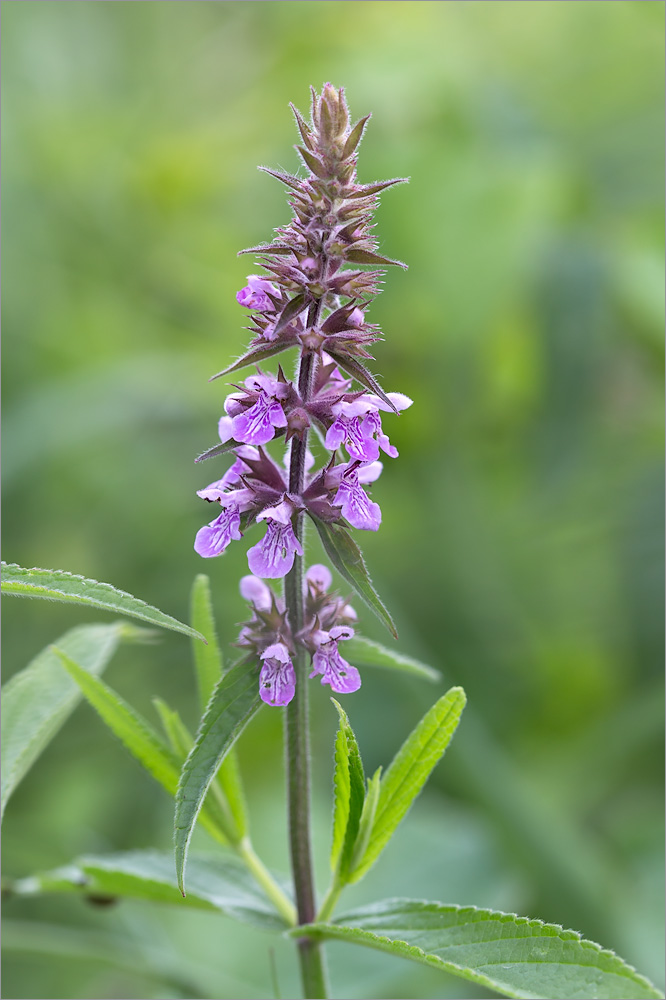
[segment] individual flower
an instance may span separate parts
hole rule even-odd
[[[359,689],[361,685],[361,679],[358,670],[347,662],[340,654],[338,648],[338,642],[352,638],[355,630],[346,626],[335,626],[328,631],[320,631],[313,636],[319,647],[313,657],[313,669],[309,677],[322,675],[321,683],[330,685],[332,690],[338,693],[351,693]]]
[[[240,530],[240,511],[236,505],[231,504],[223,510],[219,516],[207,525],[199,529],[196,536],[194,546],[196,552],[201,556],[207,558],[221,555],[232,540],[240,540],[242,536]]]
[[[351,463],[342,473],[338,489],[336,494],[332,501],[333,505],[341,507],[342,516],[353,526],[362,530],[378,530],[381,520],[381,511],[379,505],[370,499],[360,484],[360,478],[357,463]],[[373,467],[382,463],[371,463]]]
[[[259,690],[261,699],[267,704],[275,706],[286,706],[293,698],[295,693],[296,675],[287,647],[281,642],[276,642],[265,649],[260,658],[263,662],[260,674]]]
[[[260,579],[253,575],[247,575],[241,578],[239,585],[241,596],[258,610],[263,611],[270,611],[273,601],[271,589]]]
[[[311,586],[315,592],[324,593],[328,590],[332,582],[332,576],[330,570],[324,564],[314,564],[306,571],[304,582],[304,587]]]
[[[257,517],[257,521],[267,520],[267,530],[263,539],[248,550],[248,565],[254,575],[269,579],[283,578],[291,569],[296,555],[303,556],[303,549],[295,534],[291,521],[295,509],[287,499],[277,505],[264,509]]]
[[[373,394],[364,394],[356,399],[349,401],[343,399],[332,405],[331,411],[335,419],[327,431],[325,442],[327,448],[335,451],[343,442],[352,460],[368,463],[378,460],[380,448],[391,457],[398,457],[398,450],[391,445],[387,435],[383,432],[379,410],[390,411],[390,407],[379,397]],[[413,403],[408,397],[400,393],[389,393],[388,397],[397,410],[405,409]]]
[[[276,308],[268,295],[278,296],[278,291],[274,284],[268,280],[256,275],[248,275],[247,280],[248,284],[236,294],[237,302],[242,306],[259,311],[270,311]]]
[[[258,375],[247,378],[245,383],[255,400],[254,404],[232,416],[232,430],[234,440],[250,445],[262,445],[273,439],[277,428],[287,427],[287,420],[282,403],[290,393],[291,386],[268,375]],[[233,393],[226,401],[235,411],[243,398]]]

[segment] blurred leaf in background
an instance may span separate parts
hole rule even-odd
[[[411,185],[385,193],[378,221],[383,253],[408,261],[410,272],[392,274],[370,317],[388,337],[376,354],[385,389],[404,391],[417,402],[390,429],[402,460],[388,466],[377,493],[385,517],[381,538],[363,538],[368,568],[397,620],[402,650],[442,669],[445,683],[465,686],[470,706],[447,763],[368,880],[350,892],[349,905],[400,892],[514,910],[561,923],[613,947],[658,982],[663,975],[662,649],[663,64],[664,3],[366,2],[84,3],[3,4],[4,348],[4,559],[27,566],[54,566],[113,583],[182,619],[192,578],[202,569],[191,543],[206,514],[193,492],[209,480],[192,459],[214,441],[226,385],[206,380],[242,351],[245,319],[234,298],[251,266],[236,250],[264,240],[289,217],[282,189],[254,165],[296,169],[289,100],[306,110],[309,84],[344,84],[354,115],[373,114],[360,158],[361,180],[409,174]],[[13,901],[4,988],[11,996],[264,996],[270,988],[269,960],[255,961],[255,932],[225,924],[227,948],[219,950],[219,917],[128,905],[99,913],[74,900]],[[5,870],[18,877],[93,852],[170,845],[170,805],[82,706],[16,792],[6,817]],[[368,773],[387,761],[432,700],[432,688],[408,678],[367,671],[354,705],[354,723]],[[169,636],[153,647],[125,648],[109,669],[110,683],[149,717],[153,693],[167,699],[193,727],[197,711],[185,638]],[[265,713],[240,748],[258,840],[270,864],[285,867],[279,718]],[[444,977],[347,950],[338,995],[444,996]],[[5,677],[84,617],[82,609],[14,602],[4,616]],[[317,856],[325,878],[335,712],[323,691],[313,695]],[[236,582],[247,569],[243,544],[209,566],[222,641],[229,642],[243,613]],[[99,940],[76,931],[135,937],[137,960],[110,968]],[[166,985],[145,970],[176,943],[180,964]],[[287,944],[276,958],[282,989],[294,981]],[[365,634],[384,641],[379,625],[363,610]],[[192,971],[212,952],[216,962],[197,979]],[[400,851],[420,860],[407,871]],[[311,531],[312,560],[322,553]]]

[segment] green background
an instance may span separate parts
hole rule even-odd
[[[374,489],[385,518],[379,534],[360,536],[375,583],[397,619],[401,649],[440,667],[448,684],[463,684],[471,702],[451,751],[380,863],[347,903],[396,894],[489,905],[563,923],[610,947],[663,983],[662,628],[661,562],[663,246],[663,2],[59,2],[3,3],[4,345],[4,559],[27,565],[57,567],[108,581],[183,619],[194,573],[210,572],[222,637],[231,643],[245,610],[236,590],[254,534],[206,564],[191,550],[195,532],[212,514],[194,492],[223,473],[223,458],[195,468],[192,457],[214,443],[226,386],[206,379],[240,353],[247,336],[235,295],[254,266],[236,250],[266,239],[289,217],[283,189],[254,165],[297,169],[290,101],[307,111],[309,84],[344,85],[355,118],[373,112],[358,165],[361,181],[407,174],[411,182],[384,195],[376,230],[384,252],[409,262],[409,272],[392,271],[369,317],[386,332],[375,363],[386,387],[412,396],[414,408],[384,424],[401,453]],[[100,911],[75,900],[8,901],[4,993],[8,997],[273,997],[268,949],[274,946],[281,997],[298,996],[290,945],[216,917],[132,903]],[[18,790],[5,821],[5,874],[18,876],[87,853],[141,846],[171,847],[171,805],[83,705]],[[370,773],[388,761],[406,733],[443,688],[367,670],[361,692],[345,701]],[[110,683],[148,715],[158,693],[196,722],[188,641],[167,633],[156,646],[122,649],[107,672]],[[335,944],[330,948],[336,997],[479,997],[477,989],[397,960]],[[279,712],[264,710],[241,746],[257,843],[276,867],[286,868]],[[99,617],[74,607],[6,600],[4,610],[5,678],[75,623]],[[315,823],[319,871],[326,873],[335,713],[325,689],[312,684]],[[142,958],[117,967],[113,942],[131,936]],[[379,625],[358,606],[364,632],[383,641]]]

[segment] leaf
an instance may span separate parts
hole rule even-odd
[[[113,855],[84,857],[65,867],[19,880],[8,886],[9,892],[22,896],[30,896],[46,893],[74,892],[84,896],[94,895],[127,897],[221,912],[242,921],[268,929],[283,930],[286,924],[262,892],[242,861],[231,856],[191,855],[188,867],[188,893],[185,901],[178,889],[171,855],[167,853],[137,850]]]
[[[346,941],[414,960],[511,997],[535,1000],[572,1000],[583,997],[592,1000],[645,1000],[664,996],[649,981],[611,951],[581,937],[578,933],[541,921],[495,911],[430,902],[397,899],[383,901],[347,914],[334,924],[301,926],[293,934]]]
[[[404,672],[436,683],[441,680],[441,672],[414,659],[366,638],[355,634],[351,639],[346,641],[344,648],[346,658],[357,666],[381,667]]]
[[[361,140],[366,124],[372,115],[368,114],[357,122],[352,129],[346,141],[342,155],[343,160],[348,158],[353,154]]]
[[[283,341],[278,342],[270,341],[250,347],[248,351],[237,360],[223,370],[210,377],[208,382],[225,376],[239,369],[252,364],[258,364],[264,360],[295,346],[296,340],[287,342]],[[195,461],[201,461],[212,453],[214,449],[210,449]],[[224,450],[238,446],[238,442],[226,443],[230,446]]]
[[[217,444],[209,448],[194,459],[196,465],[197,464],[214,457],[227,453],[240,445],[234,439],[226,442]]]
[[[383,256],[365,249],[357,249],[351,248],[345,252],[345,259],[353,263],[359,263],[381,265],[395,265],[407,270],[408,266],[403,262]]]
[[[358,881],[375,862],[444,753],[454,734],[467,698],[462,688],[454,687],[435,703],[412,732],[396,755],[382,779],[375,817],[367,849],[351,874],[351,881]]]
[[[206,645],[193,643],[192,649],[196,673],[200,707],[203,713],[209,700],[210,696],[222,673],[223,663],[216,632],[210,589],[210,582],[207,575],[200,574],[195,577],[190,596],[190,620],[192,628],[206,638]]]
[[[360,550],[344,527],[335,523],[327,523],[316,517],[309,511],[319,534],[325,550],[335,567],[395,637],[397,639],[397,631],[390,615],[375,590],[369,576]]]
[[[88,673],[71,657],[60,648],[51,647],[63,667],[79,687],[83,695],[114,734],[138,761],[166,790],[170,795],[174,795],[178,786],[180,763],[178,758],[143,717],[102,681]],[[202,824],[212,836],[224,843],[229,839],[228,832],[229,825],[214,802],[209,802],[201,818]]]
[[[229,751],[247,723],[262,704],[259,695],[257,671],[250,661],[244,660],[223,676],[214,690],[198,731],[195,743],[183,766],[176,796],[175,827],[175,846],[176,868],[179,887],[183,893],[184,874],[189,844],[196,819],[207,791],[225,755]]]
[[[217,638],[211,598],[209,578],[203,574],[196,576],[191,595],[191,627],[198,629],[207,639],[207,645],[193,644],[193,653],[197,675],[200,705],[202,714],[205,710],[211,695],[223,672],[223,661]],[[224,800],[233,820],[239,840],[247,831],[249,827],[243,785],[234,749],[228,752],[217,774],[217,782],[224,796]],[[191,747],[191,740],[184,755],[186,757]]]
[[[363,385],[381,398],[395,413],[399,412],[370,371],[359,361],[349,355],[343,354],[333,350],[327,345],[326,350],[330,357],[345,371]]]
[[[298,145],[294,147],[302,158],[305,164],[313,174],[322,179],[326,179],[327,175],[327,170],[320,160],[312,153],[306,149]]]
[[[333,831],[331,858],[331,869],[344,879],[348,870],[358,832],[365,795],[365,781],[362,762],[357,742],[346,713],[335,699],[331,699],[339,714],[339,728],[335,739],[334,804]]]
[[[2,688],[2,813],[11,794],[38,757],[59,730],[80,700],[81,695],[77,686],[62,670],[59,659],[51,647],[39,653],[26,668],[16,674]],[[103,671],[122,638],[133,633],[131,627],[119,622],[108,625],[85,625],[70,630],[58,639],[58,645],[69,655],[76,657],[85,671],[97,675]]]
[[[16,596],[35,597],[87,605],[122,614],[204,640],[202,636],[183,623],[123,591],[116,589],[112,585],[85,578],[62,570],[27,569],[15,564],[3,564],[2,592]]]
[[[361,198],[376,194],[394,185],[404,183],[408,183],[409,178],[396,178],[386,181],[363,185],[358,185],[353,192],[346,194],[346,198]]]
[[[270,175],[279,180],[286,185],[297,191],[301,191],[303,188],[303,181],[296,176],[264,166],[259,165],[257,169]]]
[[[289,323],[301,313],[305,307],[306,299],[305,293],[301,292],[288,301],[282,310],[274,328],[273,336],[276,337],[287,327]]]
[[[162,699],[156,697],[152,699],[171,749],[178,759],[184,760],[191,748],[192,742],[191,734],[183,722],[177,710],[173,709]]]
[[[356,879],[349,879],[349,870],[353,873],[364,856],[371,838],[381,786],[381,767],[379,767],[368,781],[368,787],[360,820],[358,833],[351,861],[347,875],[347,881],[355,881]]]
[[[293,249],[289,245],[276,243],[262,244],[238,251],[237,256],[249,254],[255,254],[284,255],[293,253]],[[274,177],[276,173],[265,168],[266,172],[272,173]]]

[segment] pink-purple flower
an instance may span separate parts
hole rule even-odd
[[[266,520],[268,528],[263,539],[248,550],[248,564],[251,572],[257,576],[269,579],[283,578],[291,569],[296,555],[302,556],[303,549],[295,534],[292,522],[294,507],[287,499],[274,506],[264,509],[257,517],[257,521]]]
[[[245,380],[245,384],[255,398],[254,404],[232,415],[232,435],[234,440],[250,445],[263,445],[273,439],[277,428],[287,427],[287,419],[282,404],[290,392],[290,386],[268,375],[255,375]],[[226,401],[235,412],[239,407],[240,397],[235,393]]]
[[[278,296],[278,291],[274,284],[268,280],[256,275],[248,275],[247,280],[248,284],[241,289],[236,295],[237,302],[242,306],[258,311],[270,311],[276,309],[269,296],[270,295]]]
[[[313,669],[309,677],[321,675],[321,683],[330,685],[332,690],[338,693],[351,693],[359,689],[361,685],[361,679],[358,670],[344,659],[338,651],[338,642],[352,638],[355,630],[347,626],[335,626],[328,631],[320,631],[313,636],[318,644],[318,648],[313,657]]]
[[[275,706],[286,706],[293,698],[295,693],[296,675],[287,647],[281,642],[276,642],[265,649],[261,655],[262,665],[259,685],[261,698],[265,703]]]

